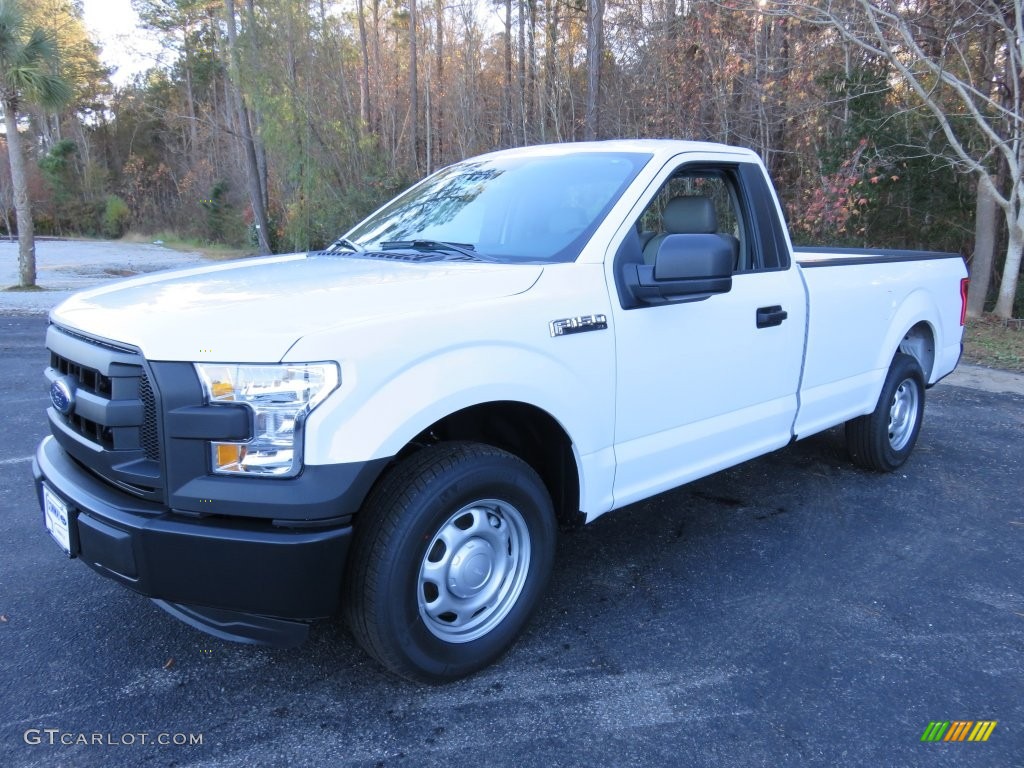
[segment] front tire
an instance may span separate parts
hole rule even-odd
[[[437,683],[458,679],[489,665],[507,649],[531,616],[545,589],[552,569],[557,528],[549,494],[536,472],[518,457],[494,447],[472,443],[443,443],[425,448],[394,467],[370,496],[359,518],[345,585],[344,605],[348,625],[363,648],[392,672],[413,681]]]
[[[925,399],[925,380],[920,365],[913,356],[897,352],[891,365],[874,411],[870,414],[846,422],[846,440],[848,451],[854,463],[864,468],[884,472],[891,472],[903,465],[915,446],[922,424]]]

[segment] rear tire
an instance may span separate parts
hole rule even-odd
[[[914,357],[903,353],[897,353],[891,365],[874,411],[870,414],[846,422],[846,442],[849,454],[854,463],[864,468],[882,472],[891,472],[903,465],[915,446],[922,424],[925,399],[925,380],[920,365]]]
[[[419,682],[439,683],[459,679],[490,664],[508,648],[529,619],[544,592],[552,569],[557,528],[550,496],[536,472],[518,457],[496,448],[474,443],[443,443],[423,449],[393,468],[371,495],[358,521],[345,584],[344,607],[347,623],[361,646],[394,674]]]

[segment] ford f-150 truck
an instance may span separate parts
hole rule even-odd
[[[926,389],[953,370],[960,356],[966,289],[965,263],[955,254],[896,251],[793,249],[778,201],[761,160],[749,150],[686,141],[614,141],[513,149],[470,159],[438,171],[368,217],[324,251],[255,259],[132,279],[75,295],[52,311],[47,335],[50,431],[35,453],[34,471],[45,525],[64,553],[153,600],[172,615],[222,638],[287,646],[303,641],[311,621],[341,611],[362,646],[392,672],[417,680],[442,681],[472,673],[507,649],[540,600],[551,571],[559,520],[587,520],[843,423],[851,460],[871,470],[892,471],[907,461],[921,429]]]

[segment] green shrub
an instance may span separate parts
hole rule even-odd
[[[131,212],[126,202],[117,195],[107,195],[102,220],[102,232],[105,237],[112,238],[121,238],[127,229],[131,216]]]

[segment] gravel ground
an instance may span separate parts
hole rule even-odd
[[[96,287],[115,279],[167,269],[189,267],[211,262],[198,253],[180,252],[156,244],[81,240],[36,240],[37,282],[42,291],[12,291],[3,289],[18,284],[18,243],[0,240],[0,312],[11,314],[44,314],[76,291]]]

